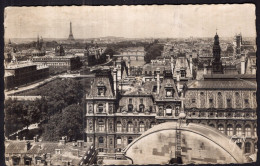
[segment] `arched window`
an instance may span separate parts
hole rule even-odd
[[[98,142],[99,140],[99,144],[103,144],[104,142],[104,141],[103,137],[99,137]]]
[[[144,132],[145,131],[144,124],[145,123],[141,122],[139,124],[139,130],[140,132]]]
[[[121,145],[122,139],[121,141],[121,137],[117,137],[117,145]]]
[[[245,153],[251,153],[251,143],[250,142],[246,142],[245,145]]]
[[[133,138],[132,137],[128,137],[128,144],[130,144],[133,140]]]
[[[218,130],[223,133],[224,133],[224,126],[221,124],[218,125]]]
[[[228,126],[227,124],[227,134],[228,136],[232,136],[233,134],[233,125],[229,124]]]
[[[251,126],[247,124],[245,127],[245,136],[250,137],[251,137]]]
[[[150,127],[151,128],[155,126],[155,122],[151,122]]]
[[[132,122],[128,122],[127,127],[128,131],[127,129],[128,132],[133,132],[133,123]]]
[[[239,135],[237,136],[242,135],[242,128],[240,124],[239,123],[236,127],[236,135]]]
[[[103,112],[103,104],[98,104],[98,112],[101,113]]]
[[[133,110],[133,105],[132,104],[128,104],[128,112],[132,112]]]
[[[214,124],[210,124],[209,126],[215,128],[215,125]]]
[[[122,125],[120,121],[118,121],[117,124],[117,132],[121,132],[122,130]]]
[[[144,108],[145,108],[143,104],[140,104],[139,107],[139,112],[144,112]]]
[[[104,125],[104,121],[103,120],[99,120],[98,125],[99,131],[102,132],[103,132],[105,128]]]

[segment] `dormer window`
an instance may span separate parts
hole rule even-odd
[[[166,97],[173,97],[174,91],[173,89],[166,89]]]
[[[140,104],[139,107],[139,112],[144,112],[144,108],[145,108],[143,104]]]
[[[105,96],[106,88],[103,82],[101,81],[97,83],[99,84],[97,86],[98,90],[98,96]]]
[[[181,77],[186,77],[186,71],[184,70],[180,70]]]

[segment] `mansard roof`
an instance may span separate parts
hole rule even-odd
[[[98,97],[98,87],[103,86],[105,87],[106,91],[105,95],[101,97],[113,97],[115,96],[114,91],[113,85],[113,81],[112,77],[111,72],[110,70],[98,70],[97,72],[96,70],[96,75],[92,84],[89,95],[86,97]]]
[[[235,79],[233,80],[195,80],[187,84],[188,90],[190,89],[191,91],[192,89],[196,90],[200,89],[201,90],[256,90],[257,86],[257,84],[249,81],[239,79]]]

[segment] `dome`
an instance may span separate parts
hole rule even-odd
[[[205,125],[189,123],[188,126],[185,122],[179,129],[181,132],[181,157],[183,164],[188,164],[192,163],[196,164],[200,163],[201,164],[214,163],[218,164],[231,163],[245,163],[246,159],[241,149],[228,137],[217,130],[211,127]],[[176,144],[176,130],[179,124],[176,122],[167,122],[155,126],[144,133],[125,148],[123,151],[126,157],[131,160],[133,164],[168,164],[171,159],[175,158]]]

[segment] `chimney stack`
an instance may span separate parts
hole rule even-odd
[[[114,91],[114,95],[117,96],[117,68],[114,68],[113,73],[113,79]]]
[[[25,142],[26,138],[25,140],[26,137],[24,135],[23,139]]]
[[[157,79],[157,94],[161,93],[160,92],[160,68],[158,68],[156,69]]]
[[[177,75],[177,79],[176,77],[177,83],[177,89],[179,92],[180,88],[180,70],[178,68],[176,71]]]
[[[18,134],[16,137],[17,142],[19,139]]]
[[[190,60],[189,58],[190,64],[190,69],[191,75],[193,78],[193,66],[192,59],[192,55],[190,55]]]
[[[245,74],[245,55],[243,53],[241,56],[241,74]]]
[[[204,73],[202,74],[206,75],[207,73],[207,66],[208,65],[204,64]]]

